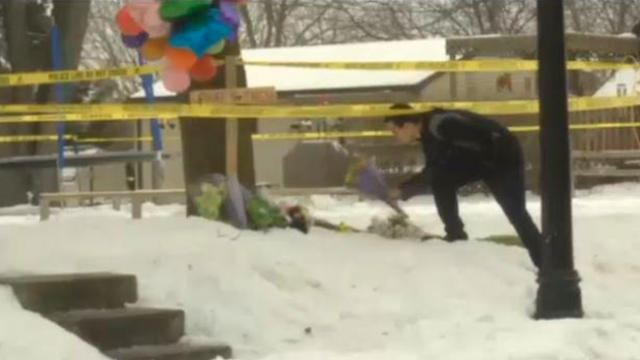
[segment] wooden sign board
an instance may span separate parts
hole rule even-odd
[[[213,103],[226,104],[253,104],[258,105],[273,104],[277,102],[277,94],[274,87],[257,87],[255,88],[239,88],[225,89],[203,90],[195,90],[190,93],[190,102],[193,104],[209,104]]]

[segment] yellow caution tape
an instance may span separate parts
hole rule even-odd
[[[465,102],[450,102],[430,103],[429,106],[449,109],[466,110],[482,114],[501,115],[528,114],[535,114],[539,113],[539,104],[538,100],[512,100],[508,101]],[[569,110],[573,112],[603,110],[610,109],[631,107],[640,105],[640,97],[636,96],[631,96],[627,97],[590,97],[570,98],[568,102]],[[422,104],[417,104],[418,108]]]
[[[122,77],[130,77],[157,73],[161,68],[157,65],[146,65],[142,66],[136,66],[96,70],[78,70],[62,71],[42,72],[6,74],[0,75],[0,87],[20,86],[42,84],[64,83],[92,81]]]
[[[437,61],[408,61],[386,62],[300,62],[278,61],[243,61],[243,65],[290,67],[331,69],[342,70],[385,70],[408,71],[422,71],[457,72],[491,72],[514,71],[534,71],[538,69],[538,62],[534,60],[508,60],[503,59],[495,60],[479,60]],[[629,63],[576,61],[571,61],[567,63],[568,70],[607,70],[640,69],[640,65]]]
[[[482,114],[502,115],[525,114],[537,114],[539,110],[538,100],[516,100],[510,101],[461,102],[428,102],[410,103],[416,110],[389,110],[390,104],[321,105],[323,106],[239,105],[213,104],[199,105],[173,104],[158,104],[154,105],[134,104],[58,105],[54,104],[36,105],[0,105],[0,114],[21,113],[43,113],[47,115],[22,115],[18,117],[0,116],[0,123],[18,122],[22,121],[33,122],[52,122],[65,121],[69,122],[131,120],[149,118],[174,118],[178,117],[197,118],[232,118],[245,119],[258,118],[267,119],[335,117],[346,118],[374,118],[392,115],[407,114],[431,110],[435,108],[466,110]],[[569,100],[569,110],[574,111],[589,111],[631,107],[640,105],[640,96],[631,97],[573,98]],[[49,113],[72,114],[68,115],[49,114]]]
[[[624,128],[635,128],[640,127],[640,123],[602,123],[598,124],[576,124],[570,125],[570,130],[588,130],[601,129]]]
[[[123,137],[101,138],[78,138],[74,139],[75,143],[99,143],[122,142],[152,142],[154,141],[153,137],[147,136],[145,137]],[[173,141],[180,140],[180,137],[163,137],[163,141]]]
[[[76,138],[72,141],[79,144],[84,143],[101,143],[122,142],[152,142],[154,137],[137,137],[139,138],[131,137],[115,137],[111,138]]]
[[[69,105],[61,104],[28,105],[0,105],[0,113],[54,113],[89,114],[93,117],[97,118],[109,116],[104,114],[112,114],[116,115],[127,114],[127,119],[134,118],[155,118],[163,116],[203,118],[280,118],[311,117],[315,118],[329,116],[352,117],[382,116],[392,114],[416,113],[420,110],[389,110],[389,104],[367,105],[340,105],[318,106],[266,106],[214,104],[206,105],[166,104],[147,105],[143,104],[123,104]],[[420,105],[421,110],[427,105]]]
[[[296,133],[277,133],[255,134],[251,136],[253,140],[263,141],[284,140],[317,140],[343,138],[364,138],[387,137],[393,136],[390,131],[347,131],[345,132],[318,132]]]
[[[353,70],[379,70],[465,72],[536,71],[539,63],[533,60],[516,60],[502,59],[496,60],[486,59],[484,60],[432,61],[367,62],[311,62],[243,61],[244,65],[316,68]],[[105,69],[17,73],[0,75],[0,87],[61,83],[85,82],[122,77],[130,77],[158,73],[161,68],[158,64]],[[576,61],[570,61],[567,66],[569,70],[607,70],[640,69],[640,65],[627,63]]]
[[[567,66],[568,70],[582,70],[586,71],[607,70],[624,70],[629,69],[636,70],[640,69],[640,64],[636,63],[627,63],[605,62],[576,61],[568,61]]]
[[[57,135],[12,135],[10,136],[0,136],[0,143],[13,143],[34,142],[55,141],[59,140]],[[66,135],[63,137],[67,140],[73,139],[75,137],[71,135]]]
[[[26,115],[0,116],[0,123],[36,123],[59,122],[88,122],[111,121],[138,120],[147,118],[146,114],[130,113],[120,112],[118,113],[95,113],[73,114],[46,114]],[[172,114],[155,114],[152,118],[165,120],[170,119],[174,119],[177,117]]]
[[[92,138],[81,138],[76,135],[65,135],[64,138],[68,143],[87,144],[122,142],[153,142],[154,138],[149,136],[143,137],[121,137],[99,138],[100,137]],[[8,136],[0,136],[0,143],[13,143],[36,142],[53,142],[58,141],[58,135],[10,135]],[[180,137],[163,137],[163,141],[175,141],[180,140]]]
[[[253,134],[252,139],[258,141],[308,140],[320,140],[344,138],[373,138],[392,137],[392,133],[389,131],[381,130],[377,131],[311,132],[305,133],[275,133]],[[65,135],[63,139],[75,143],[98,143],[121,142],[152,142],[154,138],[149,136],[141,137],[81,138],[76,135]],[[570,125],[570,129],[575,131],[590,130],[636,128],[640,128],[640,122],[636,123],[609,123],[587,124],[574,124]],[[0,136],[0,143],[44,142],[58,140],[58,135],[13,135],[9,136]],[[536,132],[540,130],[539,126],[512,126],[508,129],[513,132]],[[163,141],[179,141],[180,137],[163,137]]]
[[[325,132],[293,133],[276,133],[256,134],[252,135],[252,139],[258,141],[304,140],[318,140],[344,138],[370,138],[393,137],[391,131],[349,131],[347,132]],[[610,123],[588,124],[573,124],[569,126],[571,130],[592,130],[622,128],[640,128],[640,122],[636,123]],[[513,132],[536,132],[540,130],[539,126],[512,126],[508,129]]]
[[[417,71],[421,70],[428,71],[456,72],[507,71],[531,71],[537,69],[537,62],[533,61],[513,60],[488,60],[474,61],[410,61],[388,62],[293,62],[283,61],[279,62],[267,61],[243,61],[244,65],[266,66],[289,67],[312,68],[343,70],[384,70]]]
[[[573,124],[569,125],[570,130],[578,131],[587,130],[612,129],[635,128],[640,128],[640,122],[638,123],[609,123],[587,124]],[[513,127],[509,127],[510,130],[514,132],[532,132],[540,130],[539,126],[515,126]]]

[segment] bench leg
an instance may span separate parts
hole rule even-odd
[[[120,211],[121,207],[121,198],[117,197],[113,198],[113,209],[116,211]]]
[[[48,200],[40,199],[40,221],[45,221],[49,219],[50,215],[50,205]]]
[[[142,217],[142,199],[134,197],[132,199],[132,218],[135,219],[141,219]]]

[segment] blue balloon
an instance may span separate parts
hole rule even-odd
[[[228,24],[224,20],[219,9],[210,9],[205,13],[201,14],[186,22],[173,34],[169,40],[170,45],[177,48],[189,48],[200,58],[206,54],[207,50],[222,40],[234,35],[234,29]]]

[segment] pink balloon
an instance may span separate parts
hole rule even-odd
[[[169,23],[164,21],[160,16],[160,8],[161,4],[156,2],[148,6],[145,11],[141,23],[141,27],[153,38],[162,37],[168,35],[172,26]]]
[[[176,69],[171,68],[169,67],[162,71],[161,77],[164,85],[166,89],[172,92],[178,93],[182,92],[186,90],[190,87],[191,83],[191,79],[188,72]]]
[[[145,15],[148,10],[156,2],[147,0],[142,0],[138,1],[131,1],[127,4],[127,8],[128,8],[132,18],[134,19],[136,23],[142,26],[143,20]]]
[[[128,6],[135,8],[143,8],[149,5],[150,4],[158,2],[154,0],[128,0],[127,3]]]

